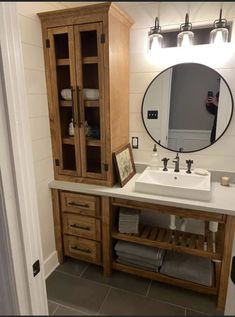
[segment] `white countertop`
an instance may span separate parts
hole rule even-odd
[[[233,215],[235,216],[235,184],[231,184],[229,187],[222,186],[217,182],[212,182],[212,191],[211,200],[207,202],[208,201],[191,200],[187,199],[156,195],[137,192],[134,189],[135,180],[140,174],[137,173],[125,186],[121,188],[117,185],[113,187],[108,187],[77,183],[72,182],[58,181],[56,180],[49,183],[49,188],[64,190],[95,195],[113,197],[133,200],[145,202],[178,207],[211,212],[217,212],[222,214]]]

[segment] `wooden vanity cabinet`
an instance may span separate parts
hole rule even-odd
[[[112,153],[129,142],[129,50],[129,29],[132,23],[129,17],[113,4],[109,3],[100,4],[43,13],[39,13],[42,25],[47,87],[49,106],[50,123],[54,163],[54,169],[55,179],[112,186],[115,182]],[[73,118],[74,135],[69,135],[69,125]]]
[[[225,305],[228,283],[232,248],[235,226],[235,217],[213,212],[200,211],[148,203],[118,198],[107,198],[103,197],[103,205],[106,206],[103,210],[103,222],[106,224],[103,228],[103,241],[106,241],[106,250],[110,250],[103,254],[103,258],[104,272],[106,276],[111,276],[113,269],[140,276],[146,278],[196,291],[202,293],[209,294],[217,296],[217,308],[222,311]],[[154,272],[128,265],[119,263],[115,261],[114,244],[120,240],[142,245],[149,246],[172,251],[208,258],[212,261],[214,268],[214,274],[213,283],[210,287],[186,280],[165,275],[158,272]],[[173,215],[201,220],[205,221],[205,230],[204,234],[196,234],[154,226],[146,225],[140,226],[139,234],[123,234],[118,231],[118,215],[120,207],[131,209],[165,214],[169,216]],[[213,236],[209,229],[209,221],[219,222],[218,231],[215,235],[215,244],[213,247]]]
[[[52,193],[56,242],[56,246],[60,263],[64,262],[64,256],[68,256],[77,259],[101,265],[102,263],[102,224],[101,201],[100,197],[88,195],[73,193],[66,191],[59,191],[53,190]]]
[[[94,263],[103,266],[104,276],[111,276],[113,269],[136,275],[153,280],[181,287],[203,293],[217,296],[217,308],[222,311],[225,305],[228,283],[231,257],[235,226],[235,217],[222,214],[218,212],[211,212],[201,211],[149,203],[127,199],[97,196],[55,189],[52,189],[54,220],[55,229],[56,247],[60,263],[63,263],[65,255],[78,259]],[[159,272],[154,272],[117,262],[115,257],[114,246],[118,240],[127,241],[133,243],[207,258],[211,260],[214,268],[213,281],[212,286],[207,286],[186,280],[165,275]],[[148,212],[164,214],[168,217],[172,215],[180,216],[186,218],[196,219],[205,222],[205,230],[204,234],[198,234],[154,226],[146,225],[141,226],[138,234],[123,234],[118,231],[118,222],[119,208],[137,209],[143,212]],[[208,230],[210,221],[218,222],[218,231],[215,235],[214,246],[213,245],[213,234]]]

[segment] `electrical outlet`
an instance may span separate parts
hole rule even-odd
[[[158,119],[158,111],[156,110],[149,110],[147,113],[147,118],[150,119]]]
[[[138,145],[139,141],[138,143],[138,137],[132,137],[132,148],[134,149],[138,149]]]

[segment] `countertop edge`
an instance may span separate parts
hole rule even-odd
[[[102,186],[85,184],[54,180],[49,183],[49,188],[52,189],[64,190],[93,195],[110,197],[133,200],[143,202],[176,207],[189,209],[208,212],[215,212],[217,213],[235,216],[235,208],[228,208],[228,201],[224,196],[224,192],[226,192],[226,188],[221,187],[218,182],[212,182],[212,189],[213,193],[212,197],[212,201],[199,201],[163,196],[142,193],[133,191],[134,182],[138,174],[136,174],[125,186],[121,188],[116,185],[113,187],[106,187]],[[235,184],[230,188],[231,194],[231,198],[235,196]],[[227,195],[229,194],[227,190]]]

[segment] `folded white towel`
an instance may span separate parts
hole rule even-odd
[[[98,89],[94,89],[84,88],[83,91],[83,95],[85,100],[95,100],[99,99],[99,91]]]
[[[72,96],[71,89],[62,89],[61,91],[61,95],[64,100],[72,100]]]

